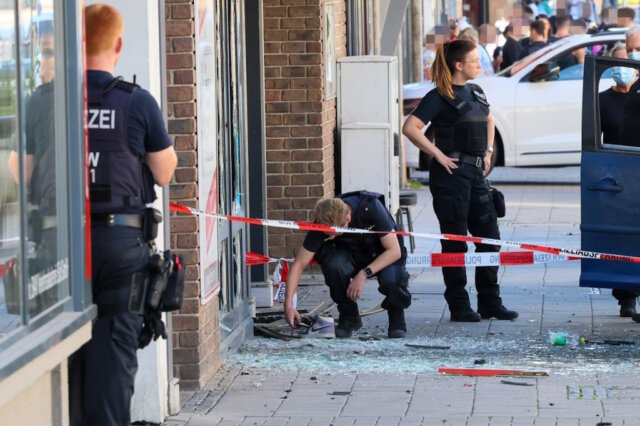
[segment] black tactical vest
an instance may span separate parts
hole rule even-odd
[[[361,229],[369,229],[372,223],[371,212],[377,199],[385,207],[384,210],[394,224],[394,230],[399,230],[392,216],[386,207],[384,195],[378,193],[361,190],[342,194],[337,197],[343,200],[358,195],[358,203],[352,214],[349,227]],[[370,255],[374,258],[381,254],[384,250],[380,238],[385,235],[377,234],[352,234],[352,236],[359,239],[359,244],[362,252]],[[406,249],[404,245],[404,237],[401,235],[397,235],[402,254],[401,259],[402,261],[406,260]]]
[[[153,180],[150,181],[150,173],[145,173],[144,158],[132,151],[128,143],[127,125],[129,116],[129,106],[132,95],[138,86],[115,79],[107,88],[95,88],[88,91],[89,164],[91,213],[115,213],[134,210],[152,201]]]
[[[453,99],[440,95],[445,101],[455,108],[458,114],[458,119],[455,123],[445,125],[434,122],[435,143],[438,148],[446,154],[453,151],[464,153],[484,152],[487,148],[488,131],[487,118],[490,112],[488,103],[485,95],[480,87],[474,84],[468,84],[476,101],[472,102],[457,97]]]

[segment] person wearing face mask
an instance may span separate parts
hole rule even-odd
[[[633,68],[623,67],[612,67],[612,75],[615,85],[599,94],[599,103],[602,137],[602,143],[607,144],[621,145],[621,131],[622,133],[625,106],[628,100],[628,96],[630,88],[636,78],[636,73]],[[618,301],[621,317],[632,317],[636,312],[636,300],[640,292],[632,290],[617,289],[613,289],[612,294]],[[618,43],[609,51],[609,56],[617,58],[627,59],[627,51],[624,43]]]
[[[629,90],[630,92],[624,105],[624,111],[622,124],[621,141],[621,145],[633,146],[637,147],[640,146],[640,123],[637,118],[640,116],[640,94],[637,79],[638,73],[637,69],[626,68],[626,78],[631,78],[632,73],[635,81],[631,86]],[[635,26],[626,31],[626,47],[628,59],[640,62],[640,26]]]
[[[358,191],[343,194],[336,198],[319,200],[315,209],[315,223],[326,225],[381,231],[377,234],[331,233],[316,231],[308,232],[291,268],[288,275],[284,305],[285,319],[294,329],[301,324],[301,317],[293,305],[293,298],[303,270],[314,259],[320,265],[332,299],[336,304],[340,315],[334,334],[339,338],[348,338],[363,326],[357,303],[367,279],[376,277],[379,285],[378,291],[386,297],[380,306],[388,311],[388,338],[404,338],[406,331],[404,311],[411,303],[411,295],[408,289],[409,273],[405,269],[406,253],[402,236],[385,232],[398,230],[395,222],[384,204],[383,195],[366,191]]]
[[[486,96],[479,86],[468,82],[476,78],[482,70],[475,43],[468,40],[458,40],[439,46],[432,69],[432,75],[436,88],[427,93],[418,106],[404,123],[403,132],[415,146],[432,156],[429,185],[433,198],[434,211],[438,219],[442,233],[466,235],[469,230],[473,236],[500,239],[497,221],[498,207],[504,207],[495,201],[485,177],[490,167],[495,133],[494,123]],[[444,295],[451,313],[451,321],[472,322],[493,318],[504,320],[512,320],[518,317],[518,313],[507,309],[502,303],[497,277],[498,267],[476,267],[475,283],[478,294],[478,312],[473,310],[466,290],[467,278],[465,267],[450,267],[442,269],[446,289]],[[442,252],[459,253],[468,251],[465,242],[441,240]],[[476,244],[476,252],[498,252],[500,248],[492,245]],[[421,131],[429,122],[434,130],[435,144]]]

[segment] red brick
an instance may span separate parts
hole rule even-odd
[[[282,5],[293,5],[298,6],[303,5],[305,4],[305,0],[281,0]]]
[[[189,19],[193,18],[193,6],[190,4],[182,4],[180,5],[176,5],[172,6],[171,11],[172,9],[171,16],[174,19]]]
[[[170,233],[189,233],[197,231],[197,218],[194,216],[179,216],[181,217],[176,216],[171,218],[170,223]]]
[[[199,313],[200,309],[200,300],[196,298],[189,298],[187,299],[183,299],[183,303],[179,311],[180,313],[185,314],[195,314]],[[181,340],[180,346],[197,346],[198,342],[197,335],[196,340],[194,345],[184,345]]]
[[[291,156],[291,161],[322,161],[322,151],[318,150],[295,150],[297,151],[292,151]]]
[[[166,37],[181,36],[188,36],[194,34],[193,27],[193,21],[166,21],[165,26]]]
[[[286,17],[287,15],[287,8],[282,6],[278,6],[274,7],[270,6],[266,6],[268,7],[263,7],[263,15],[265,18],[282,17]]]
[[[281,187],[268,187],[267,190],[267,197],[270,198],[281,198],[283,195],[283,188]]]
[[[303,138],[290,138],[284,141],[284,149],[307,149],[308,147],[308,143],[307,139]]]
[[[317,113],[313,114],[307,114],[307,120],[308,124],[321,124],[322,122],[322,114],[318,114]]]
[[[322,67],[314,66],[310,66],[312,67],[307,67],[307,77],[321,77],[322,75]]]
[[[178,373],[174,375],[179,377],[181,384],[186,380],[198,380],[201,374],[201,369],[199,364],[186,364],[182,365],[176,366],[178,370]]]
[[[187,103],[182,103],[174,104],[173,107],[174,112],[174,116],[178,118],[189,117],[194,117],[196,113],[196,106],[195,102],[191,102]]]
[[[175,170],[175,178],[176,182],[180,183],[189,182],[195,182],[197,178],[197,172],[194,166],[189,168],[179,168]]]
[[[306,45],[306,51],[309,53],[321,53],[322,51],[322,44],[323,43],[314,41],[315,42],[307,42]]]
[[[287,67],[283,67],[282,70],[282,76],[285,77],[305,77],[306,75],[306,67],[302,66],[289,66]]]
[[[306,42],[295,41],[293,42],[283,42],[281,47],[283,53],[305,53],[306,51]]]
[[[177,235],[177,248],[198,248],[198,236],[195,232],[190,234],[185,234]]]
[[[308,171],[308,164],[305,162],[290,162],[284,164],[284,173],[291,174],[298,174],[307,173]],[[285,188],[285,190],[285,196],[287,193]],[[305,194],[306,192],[306,187],[305,189]]]
[[[283,115],[281,114],[266,114],[266,125],[269,126],[277,126],[282,125],[283,121]]]
[[[265,30],[264,33],[264,40],[265,42],[272,41],[284,41],[288,40],[288,30]]]
[[[263,21],[263,29],[265,30],[269,30],[280,29],[281,27],[281,19],[277,18],[265,18]]]
[[[267,127],[266,132],[266,137],[286,137],[290,136],[291,131],[289,127]]]
[[[306,90],[286,90],[282,92],[282,101],[306,101]],[[302,120],[304,121],[294,124],[305,124],[307,120]],[[292,124],[290,123],[286,123],[286,119],[284,124]]]
[[[191,134],[195,133],[196,129],[196,123],[194,118],[185,118],[181,119],[172,119],[168,120],[168,132],[171,134]]]
[[[176,364],[197,364],[199,361],[199,352],[197,348],[176,348],[173,352],[173,359]]]
[[[323,183],[323,175],[312,175],[304,174],[302,175],[294,175],[291,177],[292,185],[315,185]]]
[[[169,102],[184,101],[191,101],[195,99],[195,86],[186,85],[188,86],[173,86],[167,88],[167,99]]]
[[[308,195],[308,188],[306,187],[302,187],[298,186],[296,187],[292,187],[284,188],[284,195],[287,197],[307,197]],[[291,163],[294,164],[296,163]]]
[[[196,153],[191,151],[187,152],[182,151],[184,152],[177,152],[178,162],[178,166],[181,167],[192,166],[196,165],[197,162],[196,157]]]
[[[314,209],[317,201],[317,199],[313,198],[295,198],[292,200],[293,208],[297,210],[306,209]]]
[[[279,67],[265,67],[264,72],[265,77],[266,79],[271,78],[277,78],[282,76],[281,68]]]
[[[282,149],[284,149],[284,143],[283,139],[273,138],[269,138],[266,142],[266,146],[267,150]]]
[[[309,216],[307,212],[308,211],[304,211],[288,210],[290,211],[285,211],[283,216],[283,220],[303,221],[307,221],[309,220]],[[275,243],[272,245],[284,245],[284,241],[282,244],[275,244]],[[269,242],[271,243],[271,237],[272,239],[271,235],[269,238]],[[293,187],[296,188],[303,188],[301,187]]]
[[[312,29],[310,30],[306,29],[304,30],[290,30],[288,33],[288,40],[293,41],[317,41],[321,39],[321,31],[316,29]]]
[[[297,78],[292,80],[294,89],[322,89],[322,80],[318,78]]]
[[[281,163],[272,163],[268,162],[266,165],[266,172],[269,174],[280,174],[284,173],[284,165]]]
[[[267,185],[270,186],[286,186],[290,185],[291,177],[288,175],[283,175],[268,175],[267,178]]]
[[[302,246],[302,244],[305,238],[305,234],[292,234],[294,235],[289,235],[285,236],[286,244],[286,246],[293,247],[298,247]],[[315,207],[315,203],[314,201],[314,205]]]
[[[281,90],[290,88],[290,80],[285,78],[281,78],[279,79],[269,79],[265,81],[265,89],[277,89]]]
[[[265,109],[266,113],[288,113],[289,111],[290,104],[287,102],[270,102],[266,104]]]
[[[304,18],[296,18],[294,19],[283,19],[281,24],[281,28],[284,29],[304,29],[305,27],[305,22]]]
[[[172,318],[172,324],[174,331],[182,331],[197,330],[199,325],[199,320],[198,316],[192,315],[180,315],[174,314]]]
[[[266,90],[265,93],[265,100],[268,102],[276,101],[280,101],[281,99],[282,91],[280,90]]]
[[[288,57],[287,55],[277,54],[269,54],[264,56],[264,62],[265,66],[270,66],[287,65],[288,61]]]
[[[318,126],[306,126],[302,127],[291,127],[291,136],[298,137],[309,137],[320,136],[322,133],[322,128]]]
[[[291,209],[292,205],[292,200],[288,198],[284,198],[286,199],[268,199],[267,202],[267,208],[270,210],[284,210]]]
[[[171,43],[166,43],[169,44],[173,47],[173,52],[193,52],[195,49],[195,43],[193,37],[180,37],[172,39]]]
[[[315,53],[310,54],[293,54],[289,55],[289,64],[294,65],[320,65],[322,60],[321,54]]]
[[[297,113],[304,112],[320,112],[322,109],[322,102],[293,102],[291,105],[291,112]],[[287,112],[289,111],[284,111]]]
[[[312,17],[320,15],[320,8],[313,6],[299,6],[297,7],[292,7],[288,8],[288,17]]]
[[[266,154],[266,160],[269,162],[279,162],[290,161],[291,157],[291,151],[285,150],[281,151],[267,151]]]
[[[264,53],[268,54],[272,54],[281,53],[281,46],[282,42],[265,42],[264,45]]]
[[[194,136],[176,136],[175,141],[175,149],[178,150],[194,150],[196,147],[196,137]]]
[[[320,29],[322,26],[322,18],[318,17],[313,17],[309,18],[305,18],[305,28],[308,29]]]
[[[310,173],[322,173],[324,172],[324,168],[323,163],[319,162],[315,162],[311,163],[308,163]]]
[[[195,183],[190,183],[186,184],[170,184],[170,197],[175,200],[195,198],[197,192],[197,188]]]
[[[322,185],[318,186],[309,186],[308,188],[309,192],[309,196],[314,197],[323,197],[324,195],[324,189]]]

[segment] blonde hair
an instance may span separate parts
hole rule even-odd
[[[346,204],[342,199],[336,198],[330,199],[323,199],[317,202],[315,209],[315,222],[319,224],[330,225],[343,225],[349,212],[348,206]]]
[[[122,36],[124,26],[124,22],[121,14],[112,6],[102,3],[97,3],[85,7],[86,51],[87,55],[92,56],[98,55],[107,51],[114,46],[118,38]]]

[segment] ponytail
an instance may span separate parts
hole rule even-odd
[[[477,44],[474,41],[457,39],[457,40],[438,45],[435,59],[431,69],[432,79],[438,91],[442,96],[454,99],[455,95],[453,91],[453,75],[455,71],[455,64],[458,62],[463,62],[466,55],[477,48]]]

